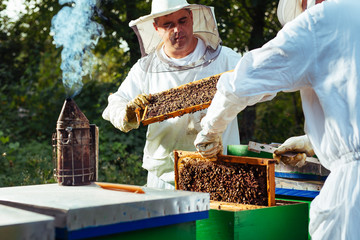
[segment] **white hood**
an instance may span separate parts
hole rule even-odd
[[[194,34],[200,36],[205,43],[205,45],[210,47],[215,50],[216,50],[219,45],[221,41],[218,31],[213,7],[195,4],[189,4],[185,1],[179,1],[182,3],[171,6],[162,4],[162,10],[155,6],[161,5],[156,2],[172,2],[170,1],[159,0],[157,1],[153,1],[152,9],[152,13],[148,15],[139,18],[130,22],[129,26],[133,28],[138,38],[141,50],[142,56],[144,56],[150,53],[155,50],[162,40],[156,31],[153,25],[154,19],[155,18],[166,15],[184,8],[191,9],[193,16],[193,30]]]
[[[280,0],[278,5],[277,14],[279,22],[283,25],[287,24],[286,23],[291,21],[303,12],[302,5],[303,0]],[[315,0],[307,0],[307,2],[306,9],[307,9],[315,5]]]

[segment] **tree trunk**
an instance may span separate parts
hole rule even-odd
[[[253,6],[253,10],[251,14],[254,24],[253,23],[253,28],[251,32],[251,37],[248,45],[250,50],[261,47],[264,43],[264,37],[263,30],[264,32],[265,21],[266,1],[259,1],[259,3]],[[239,114],[238,118],[239,124],[240,138],[242,143],[247,144],[249,140],[253,140],[255,128],[256,110],[256,106],[248,106]]]

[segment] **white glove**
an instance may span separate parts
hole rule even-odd
[[[139,94],[138,96],[128,103],[132,105],[132,107],[137,108],[145,109],[146,106],[149,102],[149,96],[146,94]]]
[[[131,101],[127,103],[125,110],[125,114],[124,121],[120,130],[124,132],[128,132],[133,129],[137,129],[139,127],[140,123],[140,119],[137,119],[137,116],[135,110],[138,108],[144,109],[147,104],[149,103],[148,99],[148,95],[144,94],[140,94],[135,98]]]
[[[273,158],[279,162],[281,161],[286,164],[293,166],[301,167],[305,165],[306,163],[306,156],[310,157],[314,155],[314,152],[310,142],[307,136],[303,134],[303,136],[292,137],[288,139],[278,148],[274,151]],[[294,152],[299,153],[296,155],[291,157],[287,156],[283,156],[281,155],[288,152]]]
[[[222,153],[223,149],[221,136],[220,134],[210,133],[206,134],[203,130],[198,133],[198,134],[194,142],[194,144],[198,151],[203,157],[208,158],[216,158],[217,153]]]

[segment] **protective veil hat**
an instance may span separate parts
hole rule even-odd
[[[193,29],[194,35],[198,35],[205,42],[206,46],[209,46],[215,50],[221,42],[218,31],[213,7],[196,4],[190,4],[185,0],[153,0],[150,14],[141,17],[135,20],[130,21],[129,25],[135,32],[138,38],[142,55],[144,56],[155,50],[156,48],[162,40],[156,31],[153,25],[154,19],[158,17],[164,16],[185,8],[191,10],[193,15]]]
[[[292,21],[294,19],[303,12],[303,5],[302,7],[303,3],[307,9],[315,5],[315,0],[306,0],[308,1],[300,0],[280,0],[278,5],[277,14],[279,21],[282,25],[284,25],[288,22]]]

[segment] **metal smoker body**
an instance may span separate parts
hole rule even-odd
[[[98,141],[98,128],[94,125],[89,123],[89,121],[76,104],[74,100],[68,98],[65,101],[57,122],[56,133],[53,134],[53,146],[55,167],[54,172],[54,176],[59,184],[68,186],[87,185],[96,180],[97,176]]]

